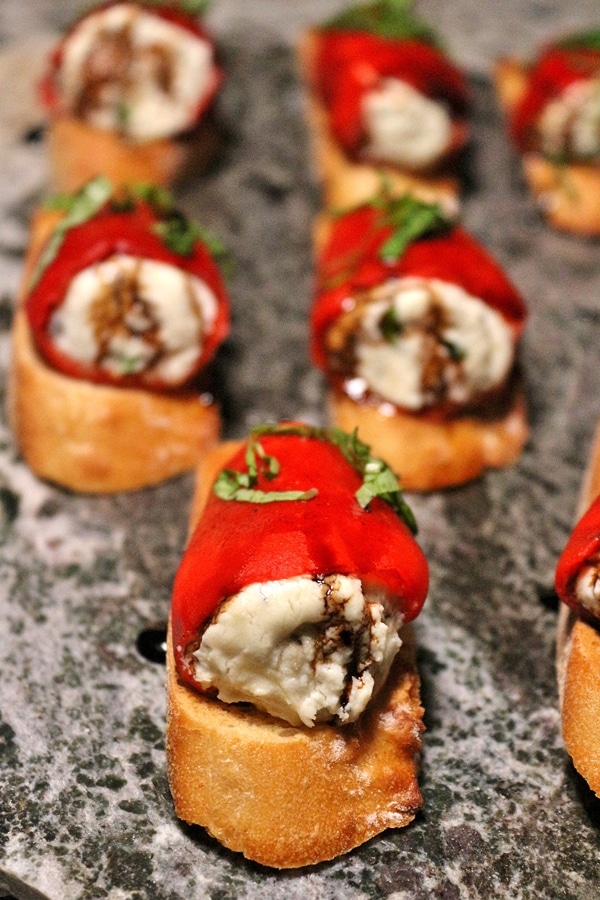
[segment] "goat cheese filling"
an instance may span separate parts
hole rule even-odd
[[[70,284],[63,302],[52,315],[49,325],[49,332],[56,347],[65,355],[80,364],[99,367],[114,377],[142,373],[170,385],[180,384],[192,373],[202,352],[203,337],[212,331],[217,313],[217,299],[211,289],[200,279],[166,263],[116,253],[104,261],[91,265],[77,274]]]
[[[160,138],[179,133],[192,124],[203,97],[213,88],[215,75],[212,47],[209,42],[179,26],[132,4],[122,3],[91,14],[82,20],[65,41],[63,58],[59,74],[59,86],[66,108],[76,117],[99,129],[116,131],[128,137],[139,140]]]
[[[330,371],[344,378],[346,391],[356,401],[371,392],[401,408],[420,410],[444,402],[461,405],[471,402],[482,394],[503,384],[514,363],[514,343],[511,331],[501,315],[480,299],[472,296],[459,286],[439,280],[407,277],[391,280],[351,301],[353,308],[339,319],[327,335]]]
[[[598,561],[584,567],[577,580],[575,588],[575,595],[578,600],[586,610],[594,616],[600,618],[600,573]]]
[[[547,104],[539,119],[538,126],[542,152],[548,157],[588,161],[600,161],[600,77],[578,81],[567,87],[559,97]]]
[[[437,162],[447,149],[450,143],[452,126],[450,115],[443,105],[427,97],[407,83],[399,79],[391,77],[382,79],[377,88],[364,94],[362,108],[363,121],[367,135],[365,154],[371,159],[416,169],[425,168]]]
[[[219,698],[226,703],[249,702],[259,709],[294,725],[322,723],[346,724],[356,720],[384,681],[401,643],[399,632],[403,616],[389,604],[382,589],[366,589],[357,577],[334,574],[317,578],[305,576],[251,585],[223,602],[203,634],[199,648],[193,654],[194,678],[205,690],[216,689]]]

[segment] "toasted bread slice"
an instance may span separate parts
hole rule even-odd
[[[374,453],[384,459],[399,475],[404,489],[408,491],[432,491],[464,483],[481,475],[486,469],[508,466],[518,458],[529,435],[526,408],[522,390],[516,386],[508,407],[496,416],[480,417],[465,415],[442,421],[436,421],[396,409],[388,414],[386,408],[356,402],[341,391],[331,390],[328,396],[329,417],[332,424],[350,433],[357,427],[359,437],[371,446]]]
[[[201,825],[226,846],[263,865],[278,868],[294,868],[318,863],[349,851],[388,828],[405,826],[413,819],[422,802],[417,779],[423,711],[420,703],[414,641],[410,626],[402,632],[403,644],[385,685],[358,723],[350,726],[295,727],[244,705],[229,705],[194,691],[177,678],[170,636],[168,640],[167,675],[168,706],[167,729],[168,775],[177,815],[189,823]],[[196,522],[216,474],[235,450],[236,444],[223,444],[206,455],[200,465],[191,521]]]
[[[98,129],[74,117],[63,115],[51,120],[48,127],[48,144],[52,189],[62,192],[73,192],[97,175],[105,175],[117,186],[143,182],[168,187],[185,177],[193,169],[195,173],[205,171],[215,156],[220,140],[217,129],[210,119],[202,123],[192,132],[186,135],[142,142],[129,141],[110,131]]]

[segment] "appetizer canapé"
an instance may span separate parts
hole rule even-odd
[[[15,317],[12,366],[10,376],[10,412],[14,436],[27,462],[37,474],[77,490],[116,490],[139,487],[196,466],[198,453],[219,437],[219,414],[204,377],[209,363],[229,329],[229,307],[223,279],[213,254],[215,243],[205,230],[189,221],[175,209],[168,194],[149,185],[115,193],[110,181],[98,177],[75,194],[56,198],[35,217],[21,303]]]
[[[554,227],[581,234],[600,234],[600,32],[594,31],[573,35],[545,46],[533,63],[525,64],[513,59],[502,59],[496,65],[496,82],[501,103],[506,113],[509,132],[521,157],[526,179],[544,214]]]
[[[201,169],[208,146],[214,140],[208,118],[223,74],[215,59],[214,40],[192,14],[176,3],[111,2],[94,7],[71,26],[54,51],[41,88],[42,102],[50,118],[50,145],[53,179],[58,190],[74,190],[94,175],[104,174],[120,184],[136,179],[169,184],[190,160]]]
[[[422,716],[410,633],[405,626],[418,615],[428,591],[427,563],[413,536],[414,520],[391,469],[355,436],[294,423],[256,428],[242,447],[227,445],[204,459],[199,477],[204,500],[175,580],[170,623],[168,755],[170,781],[178,816],[205,827],[226,845],[263,864],[279,867],[309,865],[345,852],[388,827],[399,827],[411,821],[421,801],[416,778]]]
[[[376,0],[349,9],[305,35],[301,47],[301,62],[310,92],[310,123],[314,131],[316,155],[328,203],[352,203],[373,191],[380,168],[386,172],[392,185],[401,191],[410,190],[428,199],[454,197],[458,191],[456,172],[457,155],[467,142],[469,93],[465,76],[447,57],[432,30],[413,15],[407,0]]]
[[[349,431],[357,427],[361,436],[401,474],[406,489],[426,490],[459,483],[480,474],[485,467],[509,464],[518,456],[528,433],[516,374],[517,348],[526,317],[524,302],[498,264],[475,240],[446,216],[442,209],[409,196],[393,197],[384,189],[370,201],[333,216],[320,229],[315,300],[311,316],[313,360],[327,375],[333,423]]]

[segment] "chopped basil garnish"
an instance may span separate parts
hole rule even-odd
[[[113,194],[115,188],[107,178],[99,176],[86,183],[80,190],[73,194],[58,194],[48,199],[45,204],[45,208],[64,212],[63,218],[59,221],[40,256],[30,282],[30,291],[36,285],[46,268],[54,261],[68,231],[90,220],[107,204],[113,213],[128,213],[134,209],[136,200],[149,203],[159,220],[150,227],[172,253],[185,257],[192,255],[196,241],[201,241],[225,272],[230,268],[228,256],[223,244],[205,228],[191,222],[175,208],[173,197],[167,189],[156,185],[140,183],[130,185],[127,189]]]
[[[165,4],[165,0],[144,0],[144,3],[149,6],[156,5],[165,6],[165,5],[177,8],[191,15],[204,15],[209,8],[211,0],[171,0]]]
[[[30,282],[30,290],[36,285],[44,271],[54,260],[69,230],[84,223],[93,217],[105,204],[110,198],[113,188],[109,180],[101,176],[90,180],[78,191],[72,195],[58,195],[46,202],[46,208],[63,211],[66,213],[55,228],[39,258]]]
[[[213,488],[216,495],[225,500],[236,500],[240,502],[263,503],[287,501],[311,500],[317,493],[316,489],[312,488],[306,491],[262,491],[255,487],[258,481],[259,469],[269,481],[274,479],[280,471],[279,463],[276,458],[265,453],[260,443],[254,439],[252,432],[247,445],[246,456],[247,473],[227,469],[222,471],[217,479]]]
[[[563,39],[556,42],[555,46],[561,49],[574,50],[583,49],[600,51],[600,30],[596,29],[591,30],[568,36]]]
[[[409,194],[397,197],[393,196],[391,186],[388,179],[383,176],[379,192],[368,200],[345,210],[336,209],[331,213],[334,217],[339,218],[365,208],[373,208],[377,213],[374,219],[373,231],[392,227],[392,232],[379,248],[378,255],[383,262],[390,264],[396,262],[402,255],[410,244],[429,235],[440,233],[453,227],[452,217],[438,203],[428,203]],[[360,245],[334,261],[336,267],[331,266],[321,284],[322,290],[331,290],[338,287],[351,277],[356,266],[360,261],[363,251]],[[364,241],[369,241],[373,234],[364,233]]]
[[[374,33],[385,38],[400,40],[419,40],[432,45],[437,45],[438,41],[434,31],[425,23],[416,17],[412,10],[412,0],[374,0],[373,2],[362,3],[352,7],[331,19],[323,26],[327,30],[350,30]]]
[[[441,231],[449,226],[448,218],[440,205],[427,203],[408,194],[397,198],[390,198],[384,213],[384,225],[393,227],[393,232],[380,248],[379,253],[381,259],[385,262],[395,262],[400,258],[408,246],[413,242],[424,236]]]
[[[279,462],[273,457],[266,454],[259,441],[261,437],[272,435],[294,435],[328,442],[339,448],[347,461],[363,476],[363,482],[355,496],[361,508],[366,508],[376,496],[388,503],[414,534],[417,534],[417,525],[413,513],[404,500],[401,485],[396,475],[383,460],[371,455],[370,447],[358,438],[357,429],[351,435],[337,428],[328,429],[305,425],[285,425],[263,425],[255,427],[250,433],[246,454],[247,473],[226,469],[219,476],[213,488],[216,495],[225,500],[236,500],[244,502],[263,503],[285,500],[308,500],[317,495],[317,489],[311,488],[305,491],[261,491],[256,489],[259,468],[268,480],[275,479],[280,469]]]

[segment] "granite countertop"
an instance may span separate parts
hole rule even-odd
[[[528,301],[531,316],[521,349],[532,436],[518,464],[447,492],[411,497],[432,574],[430,597],[416,628],[426,716],[422,770],[423,811],[409,828],[384,834],[341,859],[299,872],[277,874],[223,849],[201,830],[183,826],[174,816],[166,779],[164,741],[165,699],[160,643],[174,573],[183,547],[193,480],[191,474],[143,491],[106,497],[75,495],[37,480],[17,456],[0,402],[0,859],[0,895],[68,900],[283,898],[454,900],[461,898],[594,898],[600,895],[599,805],[570,766],[560,738],[554,666],[556,604],[551,589],[555,564],[574,519],[577,497],[600,408],[600,244],[550,232],[524,190],[517,162],[505,138],[490,79],[491,61],[500,54],[529,52],[541,39],[566,26],[589,27],[598,11],[596,0],[509,0],[501,5],[464,0],[421,0],[419,10],[444,30],[450,51],[471,72],[476,122],[463,222],[501,261]],[[212,14],[229,75],[218,110],[225,137],[223,157],[214,170],[177,190],[180,205],[220,235],[234,255],[233,332],[217,361],[226,437],[239,437],[258,421],[292,417],[323,423],[323,381],[308,363],[307,318],[311,287],[310,227],[320,199],[310,162],[292,46],[298,28],[344,4],[331,2],[296,2],[293,7],[256,0],[243,4],[214,0]],[[44,136],[30,86],[51,30],[64,24],[87,3],[3,0],[0,10],[0,321],[0,400],[10,352],[10,326],[30,216],[46,189]]]

